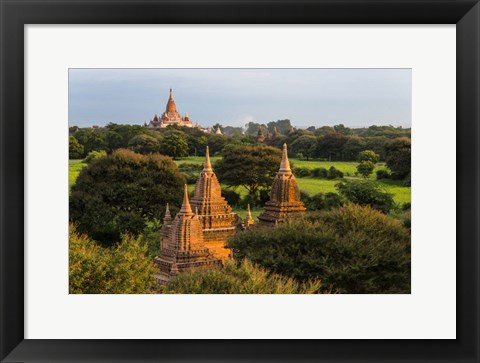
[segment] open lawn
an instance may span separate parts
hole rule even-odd
[[[322,192],[336,192],[335,184],[341,179],[332,180],[312,178],[313,177],[306,177],[304,178],[297,178],[300,190],[308,194],[313,195]],[[353,176],[356,170],[357,163],[353,162],[337,162],[315,161],[310,161],[295,159],[291,159],[292,164],[297,167],[305,167],[312,169],[320,167],[329,168],[333,166],[347,175]],[[379,181],[386,191],[393,194],[395,202],[401,204],[411,201],[411,188],[402,186],[402,181],[384,179]],[[79,160],[69,160],[69,188],[73,185],[81,170],[86,165]],[[204,157],[189,157],[174,161],[178,164],[189,163],[202,164],[204,161]],[[235,190],[243,197],[247,194],[246,188],[240,187]],[[252,214],[255,219],[262,210],[252,210]],[[245,210],[234,210],[244,218],[246,212]],[[385,168],[384,163],[378,163],[376,170]],[[221,158],[219,156],[211,157],[212,163]],[[194,184],[188,185],[189,192],[193,192]],[[228,188],[223,183],[222,188]],[[370,178],[374,180],[374,175]]]
[[[82,163],[82,160],[69,160],[69,190],[74,185],[77,178],[81,170],[87,165],[86,163]]]

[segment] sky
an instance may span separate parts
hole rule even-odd
[[[290,119],[293,126],[305,128],[311,126],[332,126],[341,123],[349,127],[361,127],[373,125],[387,125],[411,127],[411,96],[412,92],[411,69],[69,69],[69,125],[83,127],[96,125],[103,126],[110,122],[121,124],[143,124],[153,118],[155,111],[160,115],[165,109],[171,86],[178,112],[183,115],[188,112],[190,119],[204,127],[219,123],[225,126],[241,127],[250,121],[262,123],[284,119]]]

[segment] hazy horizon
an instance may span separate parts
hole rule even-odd
[[[340,124],[350,127],[364,127],[374,125],[387,125],[411,127],[411,69],[69,69],[69,125],[83,127],[96,125],[103,126],[109,123],[143,124],[152,118],[155,112],[160,115],[165,109],[171,86],[178,111],[183,115],[187,112],[192,120],[205,127],[219,123],[225,126],[243,127],[248,122],[266,123],[289,118],[293,126],[305,128],[311,126],[319,127]]]

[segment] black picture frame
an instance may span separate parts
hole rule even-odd
[[[332,362],[479,362],[479,204],[480,46],[480,6],[477,0],[392,0],[344,0],[338,1],[306,0],[254,1],[176,0],[77,1],[59,0],[41,1],[0,0],[1,26],[1,87],[0,228],[1,285],[0,300],[0,360],[7,362],[110,362],[165,361],[288,362],[315,361]],[[456,132],[457,172],[457,339],[453,340],[28,340],[24,339],[24,76],[24,24],[159,24],[163,23],[211,24],[456,24],[457,96],[457,127]]]

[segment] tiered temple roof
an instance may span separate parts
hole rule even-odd
[[[199,218],[202,224],[203,230],[203,237],[206,245],[216,257],[225,260],[230,255],[230,251],[225,246],[228,238],[234,235],[240,223],[240,219],[237,213],[232,213],[232,209],[221,195],[221,186],[213,170],[210,159],[208,146],[207,146],[203,170],[199,175],[195,186],[194,195],[191,201],[193,207],[197,208],[199,212]]]
[[[149,123],[147,127],[153,129],[160,128],[164,128],[170,125],[176,125],[188,127],[199,127],[199,125],[191,121],[187,112],[183,118],[180,113],[177,112],[177,108],[174,100],[171,87],[170,89],[170,93],[164,113],[160,117],[155,113],[154,117]]]
[[[288,219],[301,217],[306,209],[300,199],[300,191],[295,177],[292,172],[288,158],[287,145],[283,144],[283,150],[282,159],[279,170],[276,175],[273,184],[270,196],[270,200],[265,204],[265,210],[258,218],[261,224],[269,224],[273,225],[284,222]]]
[[[157,282],[162,283],[168,282],[171,277],[179,273],[192,269],[200,270],[203,269],[215,269],[221,267],[221,261],[213,256],[205,244],[203,237],[202,225],[199,218],[198,212],[193,213],[188,197],[187,185],[185,185],[184,195],[184,199],[180,210],[172,222],[168,206],[165,216],[161,234],[161,255],[154,260],[160,271],[156,276]]]

